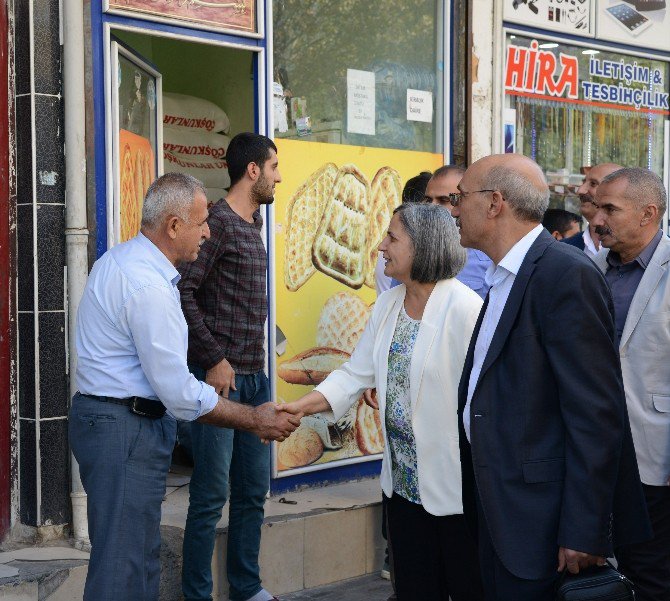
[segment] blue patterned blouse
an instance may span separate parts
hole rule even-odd
[[[416,448],[412,425],[412,413],[410,395],[410,367],[413,350],[421,322],[410,318],[403,307],[400,312],[389,351],[386,402],[386,428],[392,464],[392,476],[394,493],[398,494],[409,501],[417,504],[421,503],[419,490]]]

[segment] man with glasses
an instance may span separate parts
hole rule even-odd
[[[566,243],[576,247],[583,251],[592,259],[605,252],[600,243],[600,239],[591,222],[596,212],[595,199],[596,191],[601,181],[609,174],[622,168],[619,164],[612,163],[601,163],[587,169],[584,181],[577,190],[580,201],[580,213],[589,225],[582,231],[562,240]]]
[[[445,207],[451,212],[452,206],[450,202],[450,195],[458,192],[457,186],[465,171],[462,167],[451,165],[446,165],[437,169],[428,182],[425,193],[425,201]],[[490,259],[482,252],[476,249],[467,248],[467,257],[466,264],[456,277],[460,281],[484,298],[489,290],[485,280],[485,273],[491,263]]]
[[[549,188],[538,164],[519,154],[489,156],[474,163],[466,172],[450,199],[461,236],[461,245],[484,251],[493,261],[486,277],[491,286],[470,343],[459,388],[464,511],[471,522],[477,521],[482,576],[487,601],[544,601],[552,598],[559,573],[567,568],[572,574],[591,565],[604,564],[614,545],[647,538],[649,528],[625,406],[611,296],[605,278],[584,254],[556,241],[540,224],[549,201]]]

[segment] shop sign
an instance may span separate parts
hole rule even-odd
[[[132,13],[136,16],[144,16],[150,19],[174,24],[178,20],[181,24],[194,27],[213,30],[232,30],[238,32],[256,33],[256,0],[177,0],[102,0],[104,12],[123,13]]]
[[[670,51],[670,12],[666,6],[666,2],[662,0],[629,0],[625,3],[618,0],[602,0],[597,3],[596,26],[597,38],[617,42],[664,51]]]
[[[573,34],[592,37],[595,33],[593,13],[596,0],[504,0],[503,9],[503,17],[505,21]]]
[[[507,51],[507,58],[505,74],[505,90],[506,94],[587,105],[664,114],[670,114],[669,97],[663,72],[660,68],[654,68],[640,64],[634,58],[622,58],[617,61],[603,60],[591,54],[587,64],[580,57],[561,52],[557,55],[549,50],[541,49],[537,41],[533,40],[528,48],[509,44]],[[580,67],[586,70],[587,78],[580,78]]]
[[[273,399],[285,404],[297,400],[349,359],[366,325],[376,299],[374,269],[378,258],[377,246],[385,232],[393,208],[400,204],[403,182],[423,171],[432,171],[443,164],[442,154],[282,139],[276,139],[283,180],[277,187],[274,205],[274,247],[276,326],[274,357]],[[274,445],[275,475],[282,476],[382,458],[383,440],[380,415],[359,398],[353,400],[350,410],[334,423],[319,415],[303,418],[300,428],[285,441]]]

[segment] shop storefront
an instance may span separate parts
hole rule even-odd
[[[375,300],[373,265],[377,247],[406,179],[466,154],[463,131],[457,131],[458,147],[452,148],[450,93],[453,69],[464,77],[463,57],[450,56],[448,32],[453,18],[463,20],[447,2],[426,0],[410,5],[399,0],[389,0],[384,11],[366,1],[305,3],[297,0],[274,2],[159,2],[144,0],[101,0],[91,3],[91,70],[89,112],[95,115],[89,152],[89,185],[94,201],[88,212],[96,218],[94,242],[88,250],[91,260],[138,232],[143,197],[151,181],[166,171],[188,172],[205,182],[210,203],[225,197],[229,186],[225,157],[229,140],[240,131],[258,131],[276,139],[283,182],[278,186],[276,200],[265,216],[265,236],[270,257],[267,361],[274,397],[281,402],[294,401],[350,355]],[[306,421],[297,436],[274,448],[274,491],[314,482],[332,481],[378,473],[381,454],[379,416],[360,402],[334,427],[317,416]],[[324,232],[335,221],[344,219],[339,226],[357,234],[361,243],[335,250]],[[337,185],[356,201],[356,211],[333,202]],[[350,267],[342,268],[344,252]]]
[[[502,151],[522,153],[536,160],[545,171],[552,192],[550,206],[577,212],[579,201],[574,192],[590,166],[605,162],[649,168],[668,182],[670,148],[669,144],[670,40],[670,19],[665,8],[654,2],[654,10],[646,10],[643,2],[637,11],[632,4],[617,2],[581,2],[577,4],[538,0],[522,6],[509,0],[504,7],[505,25],[503,31],[501,52],[503,57],[501,135]],[[667,213],[664,222],[667,230]]]

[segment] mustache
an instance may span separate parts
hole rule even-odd
[[[579,196],[580,202],[584,203],[588,202],[594,204],[594,198],[589,194],[580,194]]]
[[[613,234],[610,228],[606,226],[595,226],[595,232],[600,236],[609,235]]]

